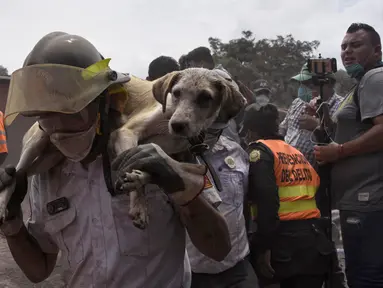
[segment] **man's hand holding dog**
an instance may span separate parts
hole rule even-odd
[[[112,169],[118,171],[116,186],[126,192],[136,190],[138,186],[150,183],[155,184],[162,188],[179,208],[181,219],[185,226],[194,245],[205,255],[217,261],[222,261],[231,250],[231,246],[227,223],[221,214],[210,204],[202,197],[198,197],[205,185],[205,176],[207,169],[204,165],[181,163],[174,160],[170,157],[156,144],[145,144],[131,149],[119,155],[112,164]],[[146,173],[150,175],[148,181],[145,181]],[[134,169],[144,173],[134,173]]]
[[[149,183],[156,184],[165,191],[174,201],[177,205],[184,205],[196,198],[202,190],[204,186],[204,176],[208,170],[204,165],[184,163],[181,163],[174,160],[169,156],[156,144],[144,144],[124,152],[115,159],[112,164],[112,169],[117,171],[117,177],[116,188],[121,191],[129,192]]]
[[[18,233],[23,224],[21,208],[21,204],[27,192],[28,183],[26,175],[22,175],[17,173],[15,168],[10,166],[5,167],[7,168],[0,168],[0,193],[4,192],[6,188],[10,189],[14,189],[14,193],[13,193],[7,206],[7,216],[4,223],[0,223],[0,228],[6,236],[10,236]]]

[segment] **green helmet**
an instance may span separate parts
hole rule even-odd
[[[308,68],[307,63],[302,66],[300,73],[292,77],[291,76],[291,80],[299,82],[304,82],[312,79],[312,77],[316,74],[310,73]],[[335,80],[335,75],[336,74],[332,73],[326,76],[329,78]]]
[[[129,76],[115,72],[108,67],[110,59],[104,59],[97,49],[87,40],[82,37],[62,32],[53,32],[44,36],[34,47],[25,60],[22,68],[12,73],[11,83],[8,95],[5,117],[6,124],[10,125],[19,112],[26,116],[33,116],[48,112],[56,112],[70,114],[79,112],[93,101],[106,89],[112,85],[126,82],[130,80]]]
[[[37,43],[24,61],[23,67],[38,64],[60,64],[83,68],[85,68],[103,59],[103,58],[96,48],[87,40],[81,36],[69,34],[64,32],[53,32],[46,35]]]
[[[300,82],[308,81],[308,80],[312,79],[313,74],[309,72],[309,70],[307,66],[307,64],[304,64],[301,69],[300,73],[292,77],[291,80],[294,80]]]

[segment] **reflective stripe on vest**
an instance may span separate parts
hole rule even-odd
[[[6,153],[8,152],[6,140],[6,135],[4,125],[4,117],[2,112],[0,110],[0,153]]]
[[[257,209],[257,208],[256,204],[249,202],[250,210],[250,214],[252,221],[256,221],[258,212]]]
[[[274,153],[274,169],[280,202],[280,207],[278,211],[279,217],[281,221],[308,219],[320,217],[320,212],[316,205],[315,196],[320,183],[320,179],[314,168],[310,164],[300,151],[281,140],[258,140],[268,147]]]

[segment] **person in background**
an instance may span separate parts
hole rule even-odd
[[[383,287],[383,231],[381,227],[383,220],[383,179],[382,175],[383,159],[383,76],[381,38],[375,29],[369,25],[361,23],[353,23],[348,28],[341,44],[341,57],[345,68],[349,75],[358,82],[354,90],[347,95],[332,119],[334,123],[335,138],[333,142],[326,146],[315,146],[315,155],[317,160],[322,163],[332,163],[331,188],[339,210],[346,266],[346,273],[349,287],[365,288]]]
[[[254,96],[255,101],[249,102],[248,105],[252,104],[253,103],[257,103],[261,105],[262,106],[271,103],[277,106],[279,113],[279,118],[280,122],[284,119],[287,113],[287,109],[282,108],[277,105],[273,103],[272,99],[273,99],[272,91],[270,87],[269,82],[263,79],[258,79],[260,80],[255,81],[254,86],[255,86],[254,91]]]
[[[3,164],[8,154],[7,140],[6,136],[6,132],[4,124],[4,116],[2,111],[0,111],[0,165]]]
[[[193,67],[205,68],[211,70],[215,68],[215,64],[209,48],[201,46],[194,49],[185,55],[182,55],[179,60],[181,70],[182,70]]]
[[[229,228],[232,246],[230,253],[223,261],[219,262],[213,260],[201,254],[191,241],[187,241],[187,250],[190,262],[192,273],[192,288],[203,288],[208,287],[215,288],[228,287],[249,288],[258,287],[258,281],[254,271],[248,259],[249,249],[244,214],[242,213],[243,209],[243,200],[247,192],[248,169],[247,154],[234,139],[235,133],[231,138],[224,133],[227,128],[218,132],[208,128],[208,133],[212,131],[210,138],[216,138],[215,142],[208,145],[212,148],[205,152],[205,159],[210,161],[211,165],[219,179],[222,185],[222,191],[220,191],[220,195],[222,202],[217,209],[225,218]],[[179,60],[189,63],[186,65],[181,65],[181,69],[196,67],[221,70],[224,78],[231,78],[230,74],[222,67],[215,68],[214,61],[209,49],[205,47],[199,47],[184,56],[184,60]]]
[[[327,228],[330,222],[325,222],[325,217],[330,217],[330,203],[326,191],[328,183],[328,175],[327,171],[319,171],[317,162],[314,155],[314,146],[317,140],[313,131],[319,127],[320,123],[317,111],[320,107],[316,104],[319,97],[320,88],[318,85],[314,85],[315,75],[309,72],[306,63],[302,68],[300,73],[290,79],[299,84],[298,92],[298,96],[290,106],[284,119],[279,126],[279,132],[284,138],[286,142],[300,151],[320,175],[322,182],[315,196],[317,204],[323,218],[322,223]],[[322,105],[330,116],[334,115],[343,99],[342,97],[336,94],[334,89],[336,81],[335,75],[331,73],[328,77],[328,82],[323,86]],[[331,280],[335,287],[344,287],[345,283],[345,278],[343,270],[340,266],[335,244],[333,246]],[[332,226],[336,225],[332,222]]]
[[[261,79],[254,81],[254,89],[255,101],[253,102],[257,103],[262,106],[267,104],[270,102],[271,98],[272,91],[271,90],[269,84],[266,80],[262,79]]]
[[[313,74],[309,72],[306,63],[302,68],[301,72],[290,79],[299,84],[298,96],[291,104],[283,121],[281,122],[279,131],[281,135],[285,137],[285,141],[300,151],[315,169],[317,169],[317,164],[313,152],[313,150],[315,139],[312,132],[319,126],[319,121],[315,109],[310,109],[309,102],[319,95],[319,86],[315,86],[313,83]],[[324,85],[323,90],[322,100],[328,104],[330,116],[334,114],[334,113],[339,106],[343,98],[335,93],[334,88],[336,81],[333,74],[328,77],[329,79],[328,83]]]
[[[222,185],[222,189],[219,194],[223,202],[216,208],[225,218],[228,225],[232,247],[230,252],[223,261],[219,262],[213,260],[199,252],[199,251],[188,238],[187,245],[187,251],[189,256],[192,273],[192,288],[203,288],[207,287],[214,288],[254,288],[258,287],[258,281],[252,266],[249,261],[249,248],[244,213],[243,215],[244,202],[248,189],[248,170],[247,153],[235,142],[224,136],[220,136],[218,141],[209,151],[205,152],[205,157],[211,164]]]
[[[187,56],[184,54],[183,56],[182,54],[178,61],[181,70],[187,69],[189,65],[187,60]]]
[[[148,76],[145,80],[152,81],[153,81],[171,72],[180,70],[180,66],[177,61],[173,58],[168,56],[160,56],[152,61],[149,65],[148,72]]]
[[[325,281],[331,259],[332,245],[325,235],[319,222],[320,212],[316,205],[315,195],[320,183],[319,176],[301,152],[285,142],[278,132],[278,110],[273,104],[260,105],[252,103],[248,111],[253,118],[252,124],[249,128],[253,138],[258,140],[249,144],[249,199],[254,205],[253,216],[257,224],[257,230],[250,243],[253,262],[257,269],[261,281],[264,285],[279,282],[281,288],[300,288],[304,287],[321,288]]]

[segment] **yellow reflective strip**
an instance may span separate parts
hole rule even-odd
[[[316,186],[298,185],[296,186],[285,186],[279,187],[278,191],[279,197],[280,199],[287,198],[303,196],[307,196],[314,197],[316,193],[317,189],[317,187]]]
[[[101,130],[101,124],[100,113],[98,113],[97,116],[96,131],[97,135],[102,135]]]
[[[345,97],[343,101],[336,111],[337,112],[342,110],[346,104],[348,104],[352,102],[353,98],[353,96],[356,86],[354,86],[350,92]]]
[[[315,199],[311,199],[309,200],[301,200],[290,202],[280,202],[280,207],[278,212],[281,213],[286,213],[299,212],[309,210],[317,209],[316,203]]]
[[[253,220],[256,219],[257,215],[257,206],[255,204],[251,204],[253,205],[250,205],[250,211],[251,217]]]
[[[112,58],[108,58],[100,61],[91,65],[83,70],[82,72],[82,76],[84,80],[88,80],[92,78],[99,73],[109,68],[109,63],[111,59]]]

